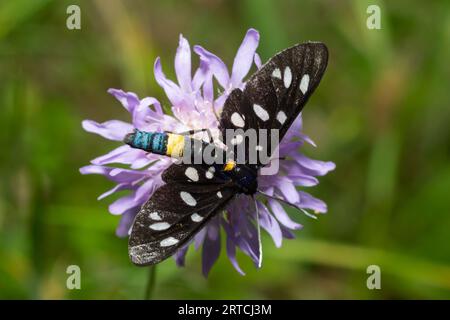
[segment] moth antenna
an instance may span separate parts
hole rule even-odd
[[[299,210],[305,214],[307,216],[316,220],[317,220],[317,216],[315,216],[305,210],[297,205],[287,201],[279,197],[273,196],[263,192],[261,190],[257,190],[258,193],[267,197],[284,203],[290,206]]]
[[[258,264],[258,268],[261,268],[262,264],[263,256],[262,248],[261,233],[260,220],[259,210],[257,202],[256,197],[253,197],[254,201],[256,215],[257,233],[259,249],[259,255]]]

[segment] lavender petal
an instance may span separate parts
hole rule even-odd
[[[180,34],[179,41],[179,46],[178,46],[175,58],[175,70],[178,82],[181,88],[185,92],[192,92],[191,73],[191,52],[189,44],[187,40]]]
[[[271,199],[269,199],[269,204],[273,213],[278,221],[282,224],[290,229],[296,230],[301,228],[302,226],[296,222],[292,221],[279,202]]]
[[[212,267],[217,260],[220,254],[221,245],[220,244],[220,240],[219,225],[217,221],[217,217],[207,225],[207,233],[205,239],[203,243],[202,260],[202,271],[204,276],[207,277]]]
[[[179,105],[183,103],[183,95],[179,87],[172,81],[166,78],[161,65],[160,58],[158,57],[155,62],[154,67],[154,72],[155,78],[157,82],[164,90],[167,96],[170,101],[174,106]]]
[[[207,61],[210,69],[214,75],[221,86],[225,89],[229,88],[230,79],[227,67],[222,60],[212,53],[208,51],[202,47],[197,44],[194,48],[194,52],[200,56],[203,60]]]
[[[117,141],[122,141],[125,135],[133,130],[133,126],[131,124],[118,120],[113,120],[107,121],[103,123],[98,123],[92,120],[84,120],[82,123],[82,128],[88,132],[95,133],[107,139]]]
[[[246,76],[250,69],[252,65],[254,59],[255,53],[259,43],[259,32],[254,29],[249,29],[246,34],[240,47],[237,53],[233,63],[231,80],[233,87],[236,88],[240,86],[244,77]]]

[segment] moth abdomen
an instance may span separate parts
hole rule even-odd
[[[145,151],[157,154],[166,155],[169,137],[169,134],[165,133],[149,132],[141,131],[135,128],[134,132],[130,133],[126,135],[123,141],[127,144],[134,148],[145,150]]]

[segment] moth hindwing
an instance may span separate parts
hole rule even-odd
[[[148,265],[155,264],[171,256],[179,249],[188,243],[197,232],[201,230],[210,219],[224,208],[238,191],[224,181],[219,179],[209,171],[210,167],[205,167],[201,165],[188,165],[172,164],[163,174],[163,178],[167,183],[156,190],[152,196],[142,207],[137,215],[133,225],[129,241],[129,252],[132,262],[138,265]]]

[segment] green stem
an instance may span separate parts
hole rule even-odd
[[[153,297],[152,296],[154,289],[156,277],[156,265],[154,265],[149,267],[149,271],[147,284],[144,297],[145,300],[149,300]]]

